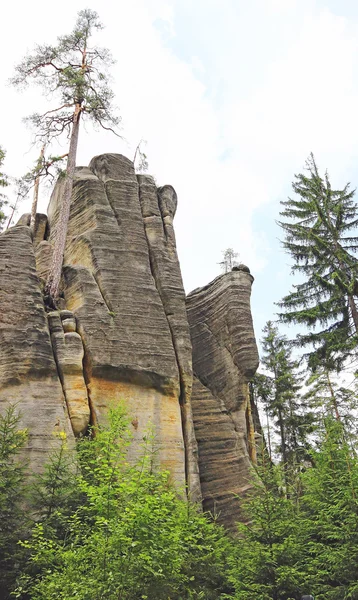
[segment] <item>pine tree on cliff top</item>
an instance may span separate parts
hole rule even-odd
[[[105,129],[113,131],[119,123],[119,119],[114,113],[112,104],[113,100],[113,93],[109,86],[107,67],[113,64],[109,51],[96,46],[89,46],[89,40],[94,31],[102,29],[97,13],[89,9],[80,11],[73,31],[68,35],[59,37],[57,45],[38,45],[33,54],[28,55],[16,68],[16,74],[12,81],[15,86],[22,87],[32,81],[40,86],[48,97],[58,96],[59,101],[58,105],[42,114],[33,114],[26,120],[35,127],[37,141],[42,145],[67,134],[69,141],[69,148],[67,158],[66,177],[51,268],[45,290],[51,301],[55,301],[59,288],[70,208],[78,142],[80,121],[86,118]]]
[[[358,289],[358,260],[356,256],[358,248],[358,236],[354,234],[358,224],[358,208],[354,200],[355,189],[351,191],[348,183],[341,191],[332,189],[328,174],[322,178],[319,173],[312,153],[307,162],[308,174],[297,174],[292,185],[296,196],[283,202],[282,220],[279,224],[285,233],[284,248],[293,257],[292,273],[299,272],[304,278],[303,282],[293,286],[293,290],[278,304],[284,310],[279,316],[284,323],[294,323],[307,326],[308,332],[297,336],[296,344],[302,347],[312,344],[313,348],[308,354],[312,368],[323,361],[328,368],[340,368],[344,360],[356,346],[358,341],[358,314],[356,304]]]

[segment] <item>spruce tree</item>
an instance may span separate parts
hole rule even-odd
[[[31,81],[40,86],[48,97],[58,96],[58,104],[44,113],[31,115],[27,120],[35,128],[36,140],[42,146],[66,135],[69,140],[67,159],[66,176],[52,262],[46,288],[49,304],[54,304],[58,295],[65,246],[77,152],[80,122],[86,118],[96,125],[113,132],[119,121],[113,110],[113,93],[109,86],[107,67],[113,63],[108,50],[95,46],[91,47],[89,41],[92,33],[103,28],[95,11],[87,9],[80,11],[73,31],[68,35],[59,37],[57,45],[38,45],[33,54],[28,55],[16,68],[16,74],[11,83],[18,87],[24,87]]]
[[[331,373],[323,367],[318,367],[309,377],[306,382],[307,390],[303,398],[313,407],[317,415],[317,421],[323,424],[325,418],[329,417],[333,418],[341,423],[345,433],[346,439],[355,444],[357,440],[356,423],[356,417],[358,406],[357,382],[354,379],[350,386],[345,386],[341,378],[333,377]]]
[[[278,449],[285,472],[286,485],[290,484],[298,465],[306,459],[309,446],[308,435],[312,430],[313,416],[300,395],[300,378],[297,372],[297,363],[292,359],[291,352],[285,336],[279,334],[278,328],[269,320],[263,330],[262,345],[263,349],[262,364],[266,370],[266,374],[258,374],[254,380],[256,396],[263,406],[269,417],[274,420],[274,427],[280,441]]]
[[[301,529],[307,532],[306,546],[309,553],[306,563],[307,580],[316,600],[353,600],[358,598],[358,466],[357,457],[346,442],[344,429],[341,422],[329,417],[325,419],[325,424],[319,444],[319,450],[313,454],[313,466],[303,474],[303,486],[304,492],[301,503]]]
[[[228,558],[230,570],[230,580],[235,589],[234,600],[300,600],[303,593],[307,591],[305,584],[306,575],[303,557],[305,549],[305,532],[301,527],[299,516],[299,508],[281,492],[283,485],[281,468],[265,463],[257,470],[261,481],[254,483],[254,491],[242,502],[247,522],[238,524],[239,535],[233,552]]]
[[[306,163],[308,174],[297,174],[292,186],[296,196],[282,202],[283,208],[279,223],[285,234],[283,246],[293,259],[292,273],[300,273],[303,281],[294,285],[292,290],[278,305],[283,309],[279,316],[284,323],[294,323],[306,326],[309,332],[298,335],[294,343],[302,347],[309,347],[308,357],[312,368],[324,361],[327,368],[340,369],[345,358],[352,353],[358,342],[358,314],[356,304],[358,289],[358,260],[356,256],[358,248],[358,236],[355,235],[358,222],[358,208],[354,200],[355,191],[348,184],[341,190],[332,189],[327,171],[322,179],[320,175],[312,153]]]

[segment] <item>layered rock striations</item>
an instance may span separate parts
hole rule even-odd
[[[255,439],[248,383],[256,371],[259,361],[250,308],[251,287],[253,279],[247,268],[243,266],[219,277],[208,285],[192,292],[187,299],[187,309],[193,348],[193,359],[194,381],[192,400],[195,430],[199,449],[199,468],[204,508],[216,514],[226,525],[234,527],[234,523],[241,517],[239,499],[251,485],[252,463],[256,457]]]
[[[50,334],[36,267],[35,255],[29,227],[19,226],[10,229],[0,235],[0,409],[2,413],[9,403],[16,404],[21,414],[22,426],[29,431],[29,439],[27,453],[33,472],[40,471],[48,451],[56,445],[56,432],[65,431],[71,441],[73,435],[62,387],[59,378],[53,353]]]
[[[203,492],[205,508],[220,514],[221,520],[230,526],[239,514],[234,494],[244,491],[253,453],[247,382],[257,366],[257,352],[253,332],[249,301],[252,278],[246,271],[233,272],[190,294],[186,302],[176,247],[173,223],[177,202],[176,193],[170,185],[158,189],[150,176],[136,175],[132,162],[120,155],[106,154],[94,158],[88,167],[80,167],[76,170],[64,261],[59,309],[46,313],[42,295],[42,285],[47,276],[57,229],[64,180],[59,180],[51,197],[47,218],[43,215],[37,215],[35,236],[31,237],[28,216],[22,217],[17,225],[0,236],[0,411],[9,402],[17,402],[30,436],[29,450],[34,469],[39,470],[58,430],[66,430],[70,439],[85,434],[89,424],[104,423],[110,407],[124,401],[129,413],[134,437],[128,455],[135,460],[142,451],[143,437],[152,432],[154,455],[161,466],[169,469],[178,488],[187,487],[191,500],[199,500]]]

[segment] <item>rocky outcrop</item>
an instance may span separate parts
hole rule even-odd
[[[33,237],[29,228],[29,215],[24,215],[16,226],[0,236],[0,412],[10,402],[17,402],[24,424],[30,432],[29,451],[31,469],[39,472],[49,449],[57,442],[53,432],[66,431],[69,441],[86,433],[90,424],[105,423],[110,407],[123,402],[129,413],[133,436],[128,458],[135,460],[143,451],[143,438],[151,433],[153,455],[160,466],[169,470],[178,489],[186,488],[191,500],[198,501],[203,496],[204,508],[216,514],[225,525],[232,527],[241,512],[235,495],[244,493],[250,484],[250,464],[255,458],[253,418],[250,411],[248,381],[257,367],[257,354],[250,309],[251,276],[245,267],[222,276],[185,298],[176,246],[173,222],[177,204],[176,194],[172,186],[157,188],[151,176],[136,175],[132,162],[120,155],[108,154],[93,158],[89,166],[76,168],[58,310],[45,313],[42,288],[48,272],[56,236],[64,179],[57,183],[50,201],[48,216],[38,214]]]
[[[193,348],[193,369],[195,374],[192,401],[195,429],[199,450],[199,467],[204,507],[218,515],[219,519],[231,528],[240,517],[240,504],[238,499],[250,486],[252,475],[251,463],[255,458],[255,446],[254,425],[251,415],[248,382],[258,367],[258,356],[253,327],[250,306],[251,287],[253,279],[246,267],[242,267],[219,277],[208,285],[192,292],[187,299],[187,309]]]

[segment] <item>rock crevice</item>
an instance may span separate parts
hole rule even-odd
[[[139,197],[147,243],[152,276],[161,299],[171,335],[174,350],[179,373],[179,382],[180,386],[179,395],[185,451],[185,469],[187,485],[192,501],[197,501],[201,500],[199,473],[198,468],[197,445],[194,430],[191,403],[192,381],[192,350],[185,303],[185,295],[176,248],[176,243],[173,222],[177,206],[177,196],[171,185],[157,188],[152,177],[138,174],[137,178],[139,185]]]

